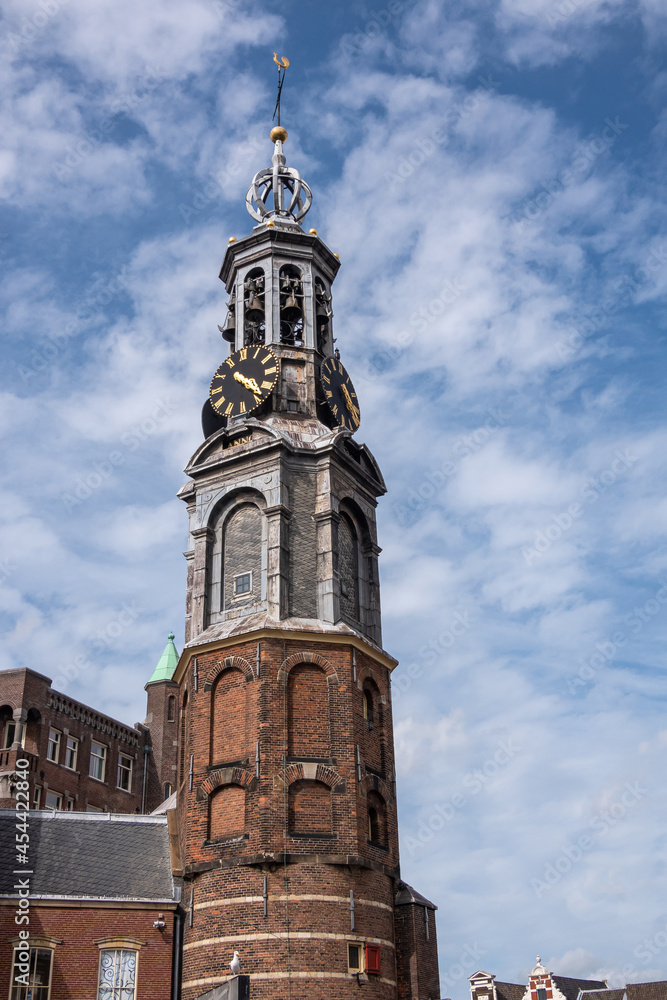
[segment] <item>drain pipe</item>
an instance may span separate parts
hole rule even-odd
[[[171,1000],[179,1000],[181,993],[181,961],[182,939],[183,915],[178,909],[174,913],[174,939],[173,948],[172,979]]]
[[[152,747],[145,745],[143,747],[144,756],[143,777],[142,798],[141,813],[145,815],[146,791],[147,763],[148,759],[148,755],[152,753]]]

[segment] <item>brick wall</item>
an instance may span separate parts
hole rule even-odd
[[[137,977],[137,1000],[170,1000],[173,935],[173,913],[157,906],[138,909],[117,907],[83,907],[73,905],[51,906],[38,905],[33,902],[30,909],[30,931],[32,935],[53,938],[62,942],[55,946],[52,979],[51,1000],[70,1000],[97,996],[100,950],[99,942],[113,938],[133,939],[141,944],[138,950]],[[13,954],[12,939],[16,938],[17,928],[14,922],[15,906],[0,905],[0,996],[8,997]],[[152,928],[159,912],[163,912],[166,926],[162,931]]]
[[[435,916],[433,909],[416,904],[407,903],[395,907],[395,925],[398,977],[398,1000],[439,1000],[440,994]],[[426,931],[426,916],[429,922],[427,940]]]
[[[174,681],[160,681],[147,684],[147,715],[144,724],[149,727],[152,752],[148,759],[147,781],[146,812],[150,812],[164,800],[164,787],[167,782],[174,791],[177,783],[178,726],[179,687]],[[169,711],[170,698],[174,698],[173,711]]]

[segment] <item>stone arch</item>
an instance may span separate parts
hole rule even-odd
[[[367,797],[373,792],[379,794],[386,803],[392,802],[394,797],[392,788],[389,782],[378,776],[373,774],[366,774],[362,779],[360,786],[363,795]]]
[[[255,776],[252,772],[245,768],[236,766],[236,767],[221,768],[211,772],[200,785],[201,794],[198,798],[210,796],[218,788],[224,785],[237,785],[246,789],[250,788],[254,784]]]
[[[252,681],[254,677],[253,667],[249,661],[239,656],[232,655],[220,660],[212,666],[207,675],[204,686],[204,692],[210,691],[219,675],[224,671],[231,668],[239,670],[244,674],[246,681]]]
[[[340,773],[330,766],[318,763],[294,761],[277,777],[279,782],[283,787],[290,786],[296,781],[309,780],[314,780],[326,785],[332,790],[345,782]]]
[[[338,684],[338,676],[333,666],[323,657],[319,654],[308,651],[303,651],[292,655],[285,659],[279,669],[277,677],[279,683],[286,684],[289,673],[294,667],[302,663],[312,663],[322,668],[329,682]]]

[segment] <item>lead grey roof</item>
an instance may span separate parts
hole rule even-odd
[[[27,815],[29,840],[28,865],[16,864],[15,840],[17,816],[15,810],[0,810],[0,896],[15,896],[17,879],[30,878],[30,898],[105,899],[134,901],[173,902],[179,893],[171,874],[167,816],[144,816],[74,812],[31,811]],[[15,870],[25,870],[34,874],[14,875]]]
[[[604,990],[607,997],[607,984],[603,981],[598,981],[552,975],[552,978],[558,988],[568,1000],[577,1000],[580,992],[583,991]]]
[[[437,906],[415,890],[415,889],[406,883],[400,882],[399,889],[395,897],[395,905],[400,905],[415,904],[436,910]]]

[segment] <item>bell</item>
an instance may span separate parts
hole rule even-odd
[[[234,310],[230,309],[228,311],[226,323],[224,328],[218,326],[218,328],[222,334],[223,338],[228,342],[233,343],[235,339],[235,315]]]
[[[264,310],[262,302],[258,294],[251,288],[245,308],[245,315],[247,319],[258,321],[262,319],[264,314]]]
[[[293,322],[300,318],[302,314],[301,307],[298,302],[293,289],[291,289],[286,299],[285,304],[281,310],[281,318],[289,322]]]

